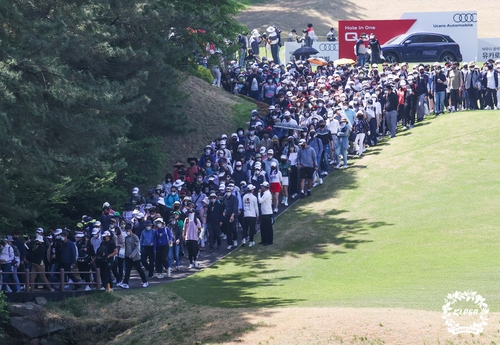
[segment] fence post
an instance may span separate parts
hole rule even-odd
[[[64,286],[65,286],[64,273],[64,269],[60,269],[60,290],[61,292],[65,291]]]
[[[31,289],[30,286],[30,273],[29,269],[25,269],[25,291],[27,292],[31,292],[30,289]]]
[[[96,271],[96,275],[95,279],[96,283],[96,289],[99,290],[100,290],[101,285],[100,278],[100,268],[97,268]]]

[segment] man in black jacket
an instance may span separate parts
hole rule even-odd
[[[391,138],[395,137],[397,124],[397,117],[398,99],[397,95],[393,91],[391,84],[386,84],[387,93],[385,98],[386,100],[384,109],[386,122],[387,122],[387,126],[391,134]]]
[[[222,201],[223,207],[223,220],[222,225],[225,233],[227,237],[228,250],[232,249],[237,246],[237,232],[236,228],[238,213],[238,201],[237,197],[233,195],[230,187],[226,187],[225,192],[225,196]]]
[[[248,96],[253,98],[256,100],[260,100],[260,95],[261,87],[264,81],[262,77],[258,74],[258,70],[255,66],[252,70],[252,74],[247,77],[246,82],[249,92]]]
[[[47,277],[40,272],[45,272],[45,268],[43,264],[43,259],[46,255],[47,251],[47,247],[44,241],[43,236],[37,234],[35,240],[29,244],[26,259],[31,265],[31,273],[30,277],[31,281],[30,283],[34,283],[38,276],[43,283],[45,283],[43,287],[52,292],[54,291],[48,283]]]
[[[209,249],[212,253],[215,242],[217,242],[217,249],[219,249],[221,245],[221,227],[223,223],[223,206],[219,201],[215,192],[216,191],[212,191],[209,196],[210,202],[208,206],[207,213],[207,223],[208,237]]]

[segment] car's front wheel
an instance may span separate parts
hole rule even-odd
[[[444,62],[451,62],[456,61],[456,57],[453,53],[449,52],[444,52],[441,56],[439,60],[439,61]]]
[[[395,54],[391,52],[386,52],[388,53],[384,53],[384,57],[387,63],[391,63],[399,62],[398,56]]]

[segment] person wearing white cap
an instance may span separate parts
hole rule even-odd
[[[100,228],[96,227],[92,230],[92,236],[90,240],[91,245],[93,246],[94,252],[94,253],[97,252],[98,248],[99,248],[102,241],[100,230]]]
[[[132,267],[133,267],[138,271],[143,283],[141,287],[145,288],[149,285],[145,273],[141,267],[140,241],[137,235],[133,231],[131,226],[128,223],[125,228],[127,235],[125,239],[125,276],[123,282],[120,287],[124,289],[129,289],[129,284],[130,275]]]
[[[198,252],[198,231],[202,231],[202,225],[200,219],[196,216],[194,208],[194,204],[191,203],[186,206],[188,215],[185,219],[183,229],[183,236],[188,252],[188,258],[190,262],[189,268],[198,268],[197,256]]]
[[[33,284],[36,280],[38,276],[43,284],[44,283],[43,287],[51,292],[55,291],[49,284],[47,277],[41,272],[45,272],[45,268],[43,264],[43,259],[46,254],[46,250],[47,248],[43,236],[38,233],[39,228],[37,230],[37,234],[35,240],[30,243],[29,242],[27,259],[31,265],[30,283]]]
[[[250,183],[247,187],[246,194],[242,197],[243,203],[243,231],[242,246],[246,243],[248,236],[249,240],[249,247],[255,246],[254,237],[256,230],[256,223],[259,216],[259,212],[258,203],[257,199],[254,194],[255,187]]]
[[[261,219],[260,223],[261,235],[261,242],[258,244],[262,244],[266,246],[273,244],[273,234],[272,217],[273,213],[272,204],[272,196],[269,190],[269,183],[265,180],[261,185],[262,189],[258,190],[258,201],[261,207]]]
[[[12,246],[8,243],[7,238],[0,240],[0,246],[1,250],[0,255],[0,266],[2,273],[2,282],[9,282],[14,275],[8,274],[13,271],[12,269],[12,265],[15,260],[14,250]],[[11,292],[9,285],[3,284],[1,289],[5,292]],[[17,290],[13,292],[17,292]]]
[[[270,191],[272,195],[272,204],[273,202],[274,213],[278,212],[279,199],[279,195],[281,191],[281,187],[283,180],[282,174],[279,169],[278,166],[277,162],[272,162],[271,165],[271,170],[269,174],[270,190]]]
[[[50,266],[49,271],[52,272],[50,276],[51,283],[59,282],[59,276],[57,273],[61,269],[60,263],[61,255],[62,241],[61,237],[62,229],[57,228],[52,235],[52,241],[50,245]],[[49,234],[48,238],[51,236]]]
[[[132,194],[129,199],[129,203],[134,206],[137,205],[143,205],[147,202],[145,202],[145,198],[139,194],[139,189],[138,187],[134,187],[132,191]]]
[[[260,35],[257,29],[253,29],[251,33],[250,44],[251,49],[253,53],[253,55],[257,63],[260,63],[261,59],[260,58],[259,50],[260,51],[259,47],[260,43],[261,40]]]
[[[108,288],[109,291],[113,291],[113,284],[111,276],[111,269],[113,262],[114,258],[118,253],[118,251],[115,242],[111,238],[111,233],[107,230],[103,232],[102,237],[103,239],[99,247],[96,252],[96,263],[99,269],[100,267],[101,283],[102,285],[101,290],[103,291]]]
[[[270,44],[271,48],[271,52],[273,59],[274,63],[280,64],[279,52],[279,48],[280,40],[279,31],[277,31],[275,26],[269,26],[266,31],[269,33],[268,40],[269,45]]]
[[[171,277],[172,259],[169,260],[169,254],[170,249],[173,245],[173,239],[171,230],[167,227],[165,227],[165,223],[162,218],[159,218],[154,221],[155,233],[154,237],[156,242],[155,244],[156,250],[156,262],[155,267],[158,274],[156,278],[160,279],[164,279],[163,271],[164,267],[167,271],[167,277]]]
[[[267,156],[265,160],[265,162],[264,169],[268,177],[271,171],[271,164],[274,163],[275,163],[277,167],[278,163],[278,162],[276,158],[274,158],[274,150],[272,149],[268,149],[267,152]]]
[[[310,196],[311,194],[310,189],[311,191],[312,185],[313,173],[318,170],[317,158],[315,150],[312,147],[308,146],[306,140],[302,139],[299,142],[300,151],[297,154],[297,161],[298,167],[300,171],[301,187],[301,197],[304,197],[305,193],[305,181],[308,180],[308,186],[307,195]]]
[[[223,222],[222,227],[223,231],[227,237],[228,250],[232,249],[237,246],[237,230],[236,228],[239,211],[239,204],[238,199],[232,192],[231,187],[225,187],[225,196],[222,201],[223,209]]]
[[[80,272],[80,276],[87,284],[85,287],[85,291],[90,291],[91,289],[89,284],[91,280],[89,272],[93,269],[91,264],[95,256],[95,251],[93,246],[90,242],[89,237],[85,236],[80,232],[75,234],[76,244],[78,254],[77,265]],[[86,272],[88,273],[81,273]]]
[[[214,248],[214,244],[217,243],[217,249],[219,249],[221,245],[221,227],[223,220],[223,207],[220,201],[218,200],[216,192],[212,191],[209,196],[209,203],[206,214],[207,216],[208,243],[210,252],[212,253]]]

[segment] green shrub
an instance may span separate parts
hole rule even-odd
[[[199,78],[208,82],[208,83],[212,83],[213,79],[213,77],[209,69],[204,67],[205,66],[197,65],[190,68],[190,72],[195,76]]]
[[[0,327],[1,327],[8,322],[9,318],[9,315],[7,309],[6,297],[2,291],[0,291]],[[3,336],[1,332],[0,334],[0,338],[4,337]]]

